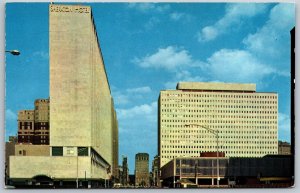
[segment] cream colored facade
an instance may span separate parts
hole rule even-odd
[[[72,155],[76,156],[76,147],[89,147],[89,155],[95,163],[90,167],[98,167],[104,170],[111,170],[113,162],[113,119],[112,115],[114,110],[108,81],[98,39],[90,6],[50,5],[49,9],[50,17],[50,23],[49,25],[50,35],[50,117],[51,128],[50,141],[50,147],[63,147],[65,154],[67,148],[75,148]],[[102,176],[103,179],[108,179],[110,174],[105,171],[106,175]]]
[[[83,179],[86,177],[87,179],[94,178],[100,178],[105,175],[103,171],[98,168],[92,169],[91,161],[91,157],[79,157],[75,156],[71,157],[59,156],[55,157],[47,156],[10,156],[10,163],[12,167],[10,169],[10,177],[16,179],[30,179],[36,176],[41,175],[45,175],[50,177],[55,180],[56,179],[69,179],[69,180],[77,178],[77,172],[79,179]],[[24,172],[24,168],[26,168],[26,172]]]
[[[159,103],[159,132],[158,137],[160,161],[160,168],[175,157],[199,157],[201,152],[217,151],[216,136],[200,126],[202,126],[219,132],[219,152],[225,152],[225,157],[261,157],[267,154],[278,154],[278,93],[261,93],[256,91],[254,84],[201,83],[188,83],[186,82],[177,84],[177,90],[165,90],[160,92]]]
[[[49,145],[36,145],[20,144],[16,144],[15,147],[15,151],[14,155],[17,156],[50,156]]]
[[[50,96],[50,123],[51,127],[50,138],[49,156],[14,156],[10,157],[10,164],[11,178],[20,178],[24,179],[31,178],[38,175],[46,175],[56,180],[72,180],[72,179],[100,181],[102,179],[110,179],[118,156],[118,126],[112,98],[99,43],[91,9],[89,6],[67,5],[63,5],[49,4],[49,24]]]

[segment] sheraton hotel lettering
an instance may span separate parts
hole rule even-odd
[[[50,12],[66,12],[81,13],[90,13],[90,11],[89,7],[84,7],[80,6],[82,7],[76,6],[59,6],[51,5],[50,8]]]

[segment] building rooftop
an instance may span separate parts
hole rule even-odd
[[[220,91],[238,91],[255,92],[256,90],[256,85],[254,84],[247,84],[229,83],[221,83],[209,82],[211,83],[203,82],[179,82],[177,85],[177,90],[194,90]]]

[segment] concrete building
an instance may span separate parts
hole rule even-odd
[[[49,99],[39,99],[35,100],[34,105],[35,106],[34,110],[20,110],[18,113],[18,143],[26,144],[43,145],[49,145]]]
[[[14,149],[15,149],[14,155],[17,156],[50,156],[50,152],[49,145],[40,145],[22,144],[16,144]]]
[[[49,4],[49,34],[50,86],[50,123],[51,127],[49,148],[50,156],[15,156],[10,160],[11,166],[11,180],[26,179],[26,183],[33,184],[35,176],[45,176],[54,186],[81,187],[110,187],[111,183],[112,175],[115,170],[115,164],[114,162],[117,150],[117,122],[108,80],[104,64],[96,29],[93,18],[91,7],[87,6],[54,4]]]
[[[278,154],[278,93],[256,92],[256,84],[250,84],[209,83],[199,82],[183,82],[177,84],[177,90],[164,90],[160,92],[158,104],[158,149],[161,167],[176,157],[198,157],[201,152],[217,151],[217,145],[216,132],[218,132],[219,151],[225,153],[227,157],[261,157],[268,154]]]
[[[17,136],[9,136],[9,141],[5,143],[5,184],[8,184],[9,170],[9,158],[10,156],[14,156],[15,154],[15,146],[17,142]]]
[[[278,154],[281,155],[291,155],[291,144],[287,142],[279,141],[278,142]]]
[[[150,184],[149,179],[149,154],[145,153],[137,153],[135,157],[135,186],[138,186],[149,187]]]

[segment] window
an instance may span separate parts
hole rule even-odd
[[[78,156],[88,156],[88,147],[78,147]]]
[[[63,156],[63,147],[52,147],[52,156]]]

